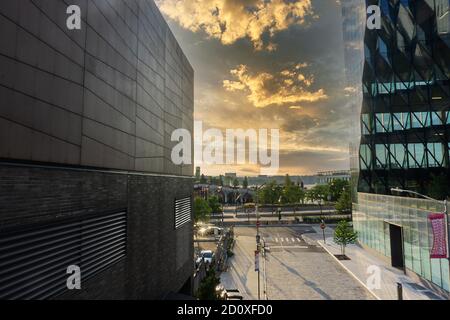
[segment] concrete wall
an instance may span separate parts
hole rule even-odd
[[[193,70],[152,0],[16,0],[0,1],[0,231],[29,226],[34,223],[45,224],[57,219],[127,209],[127,253],[124,259],[82,284],[83,290],[65,293],[57,298],[81,299],[157,299],[172,291],[178,291],[192,275],[193,267],[192,225],[188,224],[178,230],[174,229],[174,199],[192,196],[193,166],[175,166],[171,161],[171,134],[174,129],[183,128],[193,131]],[[80,5],[82,12],[82,29],[71,31],[66,28],[67,6],[73,4]]]

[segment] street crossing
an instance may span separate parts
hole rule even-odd
[[[304,241],[301,239],[297,237],[295,238],[272,237],[274,238],[270,237],[266,240],[271,241],[273,241],[277,243],[301,243]]]

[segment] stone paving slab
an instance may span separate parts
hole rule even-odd
[[[310,247],[306,242],[297,240],[301,232],[310,231],[299,227],[288,228],[282,227],[274,227],[261,229],[261,236],[266,240],[270,250],[265,259],[261,258],[261,297],[276,300],[347,300],[374,299],[371,293],[342,268],[328,253],[315,243]],[[231,258],[228,270],[221,274],[221,283],[228,289],[238,289],[245,300],[254,300],[258,298],[257,289],[257,274],[254,270],[255,230],[251,228],[235,228],[236,242],[234,250],[235,255]],[[279,248],[277,248],[276,238],[290,239],[290,241],[279,242]]]
[[[334,243],[333,238],[334,231],[330,228],[326,228],[325,233],[326,240],[324,244],[322,230],[318,227],[314,227],[316,234],[306,234],[302,236],[308,243],[316,242],[321,246],[345,269],[380,300],[398,300],[397,283],[403,284],[403,300],[439,300],[446,299],[437,293],[426,288],[419,282],[405,275],[403,271],[389,266],[386,262],[375,256],[359,245],[348,245],[346,248],[346,255],[352,260],[340,261],[334,255],[341,253],[340,246]],[[373,281],[369,277],[374,274],[374,270],[380,270],[380,281],[378,287],[373,287]]]

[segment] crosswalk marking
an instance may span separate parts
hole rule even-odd
[[[306,246],[302,246],[294,245],[292,246],[272,246],[269,248],[274,249],[281,249],[279,248],[288,250],[291,249],[307,249],[310,247]]]
[[[301,239],[297,237],[287,238],[279,237],[281,238],[276,237],[271,239],[278,243],[282,242],[291,243],[295,243],[297,242],[302,243],[302,241]]]

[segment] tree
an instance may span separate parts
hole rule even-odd
[[[199,287],[196,295],[199,300],[218,300],[219,298],[218,291],[217,293],[216,288],[220,283],[220,279],[216,276],[215,272],[215,268],[210,268],[207,272],[207,276],[204,278]]]
[[[201,174],[200,181],[201,184],[206,184],[207,182],[207,180],[204,174]]]
[[[292,182],[289,175],[290,174],[286,174],[285,179],[284,187],[287,188],[291,186],[292,186]]]
[[[225,184],[226,186],[230,186],[231,184],[231,177],[229,176],[225,176]]]
[[[329,194],[331,197],[331,201],[338,201],[345,189],[349,188],[349,183],[347,180],[339,179],[335,179],[328,183]]]
[[[296,204],[302,202],[304,202],[305,194],[304,190],[299,186],[294,184],[289,185],[284,187],[282,199],[283,199],[283,203],[293,204],[294,206],[294,216],[296,213]]]
[[[307,195],[306,196],[311,202],[315,202],[317,201],[320,203],[328,198],[329,190],[328,185],[315,185],[314,187],[307,191]]]
[[[202,222],[208,222],[211,214],[212,210],[207,201],[202,198],[198,197],[196,197],[194,201],[194,220],[196,223],[201,221]]]
[[[345,256],[345,249],[348,244],[352,244],[356,242],[358,237],[358,233],[355,231],[353,229],[347,221],[343,220],[343,221],[339,222],[335,230],[334,237],[334,242],[339,245],[340,245],[341,249],[341,254]]]
[[[243,182],[243,188],[246,189],[248,188],[248,180],[247,176],[245,176]]]
[[[239,181],[236,177],[233,181],[233,187],[237,188],[239,185]]]
[[[219,177],[219,184],[220,186],[224,186],[223,176],[221,174]]]
[[[338,212],[338,213],[342,214],[349,213],[352,211],[352,202],[350,188],[346,188],[341,194],[341,195],[337,202],[335,207]]]
[[[214,213],[220,213],[222,212],[222,208],[218,197],[216,196],[212,196],[208,198],[208,204],[211,209],[211,212]]]
[[[277,185],[275,181],[270,181],[270,182],[263,187],[262,187],[258,193],[259,201],[259,203],[264,204],[271,204],[272,206],[272,215],[274,211],[274,204],[278,202],[278,201],[282,195],[282,191],[283,189],[279,186]]]
[[[284,202],[286,203],[293,204],[301,202],[303,202],[305,197],[305,191],[299,186],[294,184],[290,184],[292,185],[285,186],[283,190],[283,194]]]

